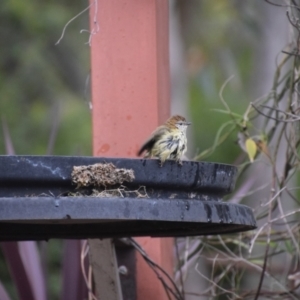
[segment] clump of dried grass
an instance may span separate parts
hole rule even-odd
[[[77,185],[77,188],[88,187],[92,186],[97,187],[105,187],[111,186],[120,185],[124,182],[132,182],[135,178],[133,169],[117,168],[111,163],[98,163],[93,165],[81,166],[74,166],[71,176],[72,176],[72,182]]]

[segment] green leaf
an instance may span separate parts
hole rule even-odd
[[[257,151],[257,146],[254,140],[250,138],[248,138],[245,143],[246,149],[246,151],[248,155],[251,162],[253,162],[255,156]]]

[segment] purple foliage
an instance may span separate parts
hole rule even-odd
[[[32,241],[25,242],[18,242],[19,249],[20,255],[30,282],[33,292],[35,299],[42,300],[46,300],[46,289],[43,271],[37,246],[37,243]]]
[[[33,290],[28,276],[19,251],[18,242],[2,242],[1,244],[4,255],[11,275],[16,285],[19,297],[20,300],[35,300]]]
[[[3,300],[11,300],[6,291],[4,287],[0,281],[0,299]]]
[[[80,263],[81,241],[79,240],[65,240],[64,244],[63,263],[63,268],[62,294],[61,299],[66,300],[81,300],[87,298],[87,289],[82,275]]]

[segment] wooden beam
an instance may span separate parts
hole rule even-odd
[[[168,118],[170,109],[168,32],[168,0],[90,0],[91,6],[90,12],[91,28],[96,33],[92,36],[91,47],[91,53],[93,116],[93,151],[95,156],[134,157],[141,144],[156,127]],[[152,271],[138,254],[137,257],[137,291],[138,299],[148,300],[163,300],[167,298],[161,284]],[[161,239],[141,238],[137,239],[153,260],[157,262],[171,274],[172,270],[172,239]]]
[[[92,79],[93,119],[93,147],[94,155],[101,156],[128,157],[134,157],[140,145],[155,128],[169,117],[170,100],[169,89],[168,33],[168,0],[98,0],[97,15],[95,19],[98,23],[100,29],[92,38],[91,61]],[[91,10],[91,26],[94,26],[94,4]]]
[[[115,300],[123,300],[122,294],[118,271],[118,267],[116,257],[115,248],[113,244],[111,239],[106,239],[100,240],[96,239],[94,240],[89,240],[89,244],[90,248],[89,253],[89,259],[93,269],[94,280],[96,285],[96,295],[98,299]]]

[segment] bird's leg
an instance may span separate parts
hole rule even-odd
[[[168,152],[162,152],[158,157],[160,161],[160,166],[161,168],[166,160],[167,158],[168,160]]]
[[[181,159],[179,158],[177,158],[176,161],[181,167],[183,164]]]

